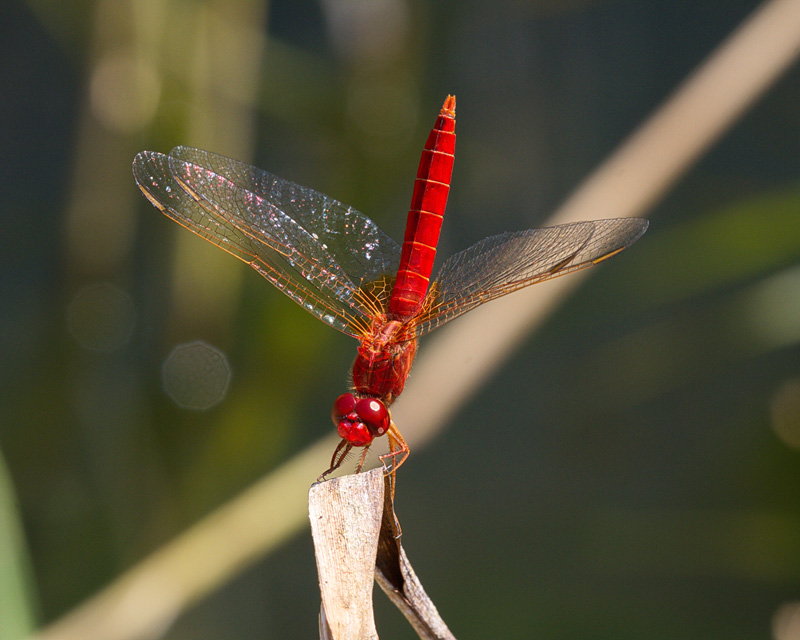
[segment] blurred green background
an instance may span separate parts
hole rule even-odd
[[[221,504],[330,431],[329,404],[343,390],[356,343],[317,322],[244,265],[162,217],[139,195],[129,168],[136,151],[185,144],[237,157],[352,204],[400,239],[422,144],[446,94],[458,95],[457,159],[440,254],[446,256],[496,232],[535,227],[759,4],[750,0],[636,1],[290,0],[4,1],[0,7],[0,171],[1,393],[0,554],[0,638],[55,620]],[[800,71],[794,65],[656,207],[650,231],[631,250],[602,266],[462,409],[451,427],[405,464],[397,499],[407,551],[424,585],[457,638],[785,638],[786,622],[800,610]],[[163,638],[315,638],[319,598],[310,535],[304,530],[176,620]],[[163,364],[175,346],[199,340],[223,353],[231,374],[208,410],[182,408],[163,389]],[[381,638],[412,638],[412,630],[380,593],[375,596]],[[187,383],[191,396],[206,379]]]

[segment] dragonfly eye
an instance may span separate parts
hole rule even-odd
[[[337,429],[339,436],[354,446],[368,446],[375,437],[372,426],[356,411],[357,402],[353,393],[345,393],[337,398],[333,405],[331,413],[332,420]]]
[[[367,426],[374,436],[380,436],[386,433],[390,424],[389,412],[383,402],[374,398],[363,398],[355,404],[355,411]]]
[[[356,405],[356,399],[352,393],[345,393],[336,399],[333,405],[331,415],[334,424],[338,425],[341,419],[354,412]]]

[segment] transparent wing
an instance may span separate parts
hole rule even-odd
[[[400,246],[361,213],[313,190],[297,185],[235,160],[193,149],[178,146],[169,156],[147,151],[137,154],[133,166],[134,176],[140,188],[153,205],[176,222],[249,264],[283,292],[314,315],[337,330],[358,337],[368,330],[375,311],[375,296],[381,297],[399,261]]]
[[[202,150],[188,147],[176,147],[169,153],[172,165],[182,162],[201,167],[226,178],[233,184],[258,196],[266,202],[270,203],[295,221],[322,245],[340,267],[356,281],[372,282],[386,275],[394,276],[399,265],[400,251],[399,245],[370,219],[356,210],[324,194],[307,187],[302,186],[240,161]],[[207,196],[203,190],[196,190],[203,197]],[[216,195],[208,193],[213,201]]]
[[[616,254],[632,244],[647,230],[648,222],[642,219],[621,218],[567,224],[553,227],[503,234],[487,238],[467,249],[456,254],[444,262],[430,292],[431,301],[427,311],[420,317],[414,335],[420,336],[470,310],[479,305],[527,286],[589,267]]]

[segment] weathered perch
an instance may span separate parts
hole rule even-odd
[[[369,472],[340,477],[313,485],[309,493],[309,512],[316,555],[322,601],[320,617],[320,637],[335,640],[365,640],[378,638],[374,622],[372,595],[372,582],[374,578],[423,640],[455,640],[422,587],[411,566],[400,543],[397,518],[394,513],[390,477],[385,478],[381,468]]]

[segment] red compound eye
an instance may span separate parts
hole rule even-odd
[[[380,436],[386,433],[390,425],[389,413],[383,402],[374,398],[363,398],[355,403],[355,411],[361,419],[375,436]]]
[[[336,399],[333,405],[331,416],[334,424],[338,424],[341,419],[354,411],[356,404],[356,400],[352,393],[345,393]]]

